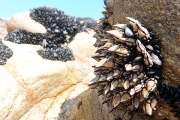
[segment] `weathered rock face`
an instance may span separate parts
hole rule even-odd
[[[180,35],[180,1],[178,0],[171,1],[169,0],[162,0],[164,1],[158,0],[150,0],[152,1],[146,0],[141,1],[137,0],[132,1],[130,0],[115,0],[114,10],[113,17],[113,22],[116,23],[118,22],[123,23],[127,23],[127,21],[124,17],[132,17],[139,20],[142,23],[146,26],[147,26],[155,32],[161,41],[162,45],[162,55],[164,59],[163,72],[164,76],[166,80],[170,81],[171,84],[175,86],[179,86],[180,84],[180,60],[179,62],[180,56],[180,39],[179,41]]]
[[[10,33],[16,29],[26,30],[26,31],[34,33],[45,33],[47,32],[46,28],[42,25],[31,19],[29,14],[31,13],[28,12],[21,12],[23,13],[18,13],[14,15],[13,16],[8,24],[7,29],[8,33]]]
[[[94,90],[89,90],[88,84],[90,80],[94,77],[92,65],[96,64],[96,61],[89,57],[95,52],[95,48],[93,46],[95,39],[90,35],[86,33],[79,33],[75,38],[68,46],[72,49],[75,57],[75,61],[64,62],[47,60],[42,59],[37,53],[37,50],[42,49],[42,47],[38,45],[17,44],[7,41],[2,41],[12,49],[14,53],[12,57],[8,60],[6,64],[0,67],[0,98],[0,102],[3,103],[0,107],[0,119],[3,120],[42,120],[102,120],[109,120],[114,118],[109,114],[106,106],[102,106],[101,102]]]

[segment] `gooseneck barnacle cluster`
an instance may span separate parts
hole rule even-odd
[[[150,30],[137,20],[130,17],[126,17],[128,24],[120,24],[118,23],[114,24],[112,19],[114,4],[114,0],[104,0],[105,5],[104,7],[106,11],[103,11],[104,18],[101,18],[98,26],[94,29],[96,33],[95,32],[96,43],[93,45],[98,48],[94,56],[92,56],[98,63],[94,66],[94,73],[96,76],[89,84],[92,89],[97,89],[98,95],[103,95],[104,99],[103,103],[107,103],[110,112],[116,109],[118,109],[122,106],[126,106],[126,111],[132,111],[138,109],[142,109],[146,114],[151,115],[156,111],[156,107],[160,99],[164,99],[168,103],[174,108],[171,112],[176,112],[175,117],[179,117],[180,111],[180,107],[178,106],[180,101],[180,89],[167,86],[163,85],[162,69],[163,61],[162,63],[161,46],[160,41],[156,35]],[[175,104],[171,103],[175,102]]]

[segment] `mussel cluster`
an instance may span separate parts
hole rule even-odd
[[[174,88],[176,87],[168,86],[162,86],[159,93],[160,93],[161,98],[165,100],[166,104],[170,105],[171,109],[172,108],[171,112],[175,112],[175,117],[176,117],[180,119],[180,87]]]
[[[77,20],[78,20],[82,23],[82,27],[81,31],[84,32],[88,32],[89,29],[94,29],[97,25],[97,20],[93,19],[94,18],[89,18],[85,17],[85,18],[78,17]]]
[[[4,65],[6,63],[7,59],[8,59],[13,55],[13,51],[7,46],[1,41],[3,40],[0,40],[0,65]]]
[[[98,95],[103,95],[104,99],[103,105],[105,102],[108,105],[110,112],[114,110],[118,110],[122,108],[126,108],[126,111],[131,111],[135,110],[139,108],[143,109],[144,113],[151,115],[153,114],[159,101],[163,100],[172,108],[171,112],[175,112],[174,116],[180,119],[180,87],[176,88],[166,84],[162,75],[162,65],[161,46],[160,42],[158,38],[153,31],[142,24],[137,20],[130,17],[126,17],[128,24],[124,24],[114,23],[112,18],[114,9],[114,0],[104,0],[105,7],[103,6],[106,11],[102,12],[104,16],[94,30],[96,32],[94,36],[96,38],[96,42],[94,45],[97,49],[96,54],[91,57],[98,61],[97,65],[93,66],[96,77],[90,81],[89,86],[93,89],[97,90]]]
[[[31,18],[45,26],[48,32],[46,40],[48,44],[50,40],[51,41],[55,41],[55,43],[62,43],[66,42],[66,36],[68,35],[70,37],[69,40],[73,40],[72,39],[76,34],[76,33],[80,31],[81,27],[81,25],[79,21],[74,17],[72,17],[68,15],[64,14],[64,12],[55,8],[45,7],[39,7],[30,10],[30,16]]]
[[[46,34],[34,33],[28,32],[24,30],[21,30],[17,29],[15,30],[9,34],[7,36],[6,34],[5,40],[8,40],[13,42],[15,43],[22,44],[24,44],[22,43],[27,44],[42,45],[42,41],[45,35]]]
[[[110,110],[110,112],[123,106],[126,106],[128,112],[140,108],[142,108],[145,113],[152,116],[154,110],[156,110],[156,106],[158,102],[158,84],[162,83],[162,76],[161,72],[162,66],[162,58],[160,52],[160,42],[157,36],[142,25],[139,21],[127,16],[128,24],[119,24],[111,25],[112,23],[111,17],[113,10],[113,0],[105,0],[105,6],[104,7],[106,11],[101,12],[104,14],[104,18],[101,18],[99,24],[95,29],[95,33],[96,43],[93,45],[98,48],[93,58],[99,62],[94,67],[94,73],[96,76],[89,84],[92,89],[97,89],[97,93],[104,96],[104,102],[102,103],[107,103]]]
[[[55,8],[45,7],[39,7],[30,10],[30,17],[36,21],[44,25],[47,30],[47,33],[43,34],[39,33],[31,33],[24,30],[21,30],[17,29],[12,32],[5,37],[5,40],[8,40],[17,43],[23,43],[30,44],[41,45],[46,49],[39,51],[38,50],[38,54],[42,56],[45,59],[56,60],[60,60],[65,61],[74,59],[71,50],[70,51],[68,47],[60,46],[65,43],[72,41],[73,37],[80,31],[82,26],[80,22],[80,21],[75,18],[68,15],[64,14],[64,12],[59,10]],[[66,55],[70,55],[69,57]]]
[[[52,60],[56,60],[63,61],[73,60],[75,59],[72,53],[72,52],[67,46],[63,45],[60,47],[54,47],[53,49],[47,48],[45,50],[41,50],[37,51],[39,55],[46,59]]]

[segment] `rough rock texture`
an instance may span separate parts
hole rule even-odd
[[[8,18],[0,18],[0,39],[2,39],[6,36],[7,32],[7,25],[10,19]]]
[[[83,32],[76,35],[75,39],[68,45],[73,51],[75,57],[75,61],[64,62],[47,60],[43,59],[38,55],[36,51],[43,48],[38,45],[17,44],[7,41],[2,41],[12,49],[14,53],[12,57],[8,60],[6,65],[0,67],[0,95],[1,97],[0,102],[3,103],[0,107],[0,119],[3,120],[112,120],[113,116],[109,114],[106,106],[101,104],[102,100],[97,97],[96,91],[89,89],[88,84],[90,80],[94,77],[92,65],[96,64],[96,61],[89,57],[96,51],[93,45],[96,39],[92,37],[93,32],[91,35]]]
[[[163,73],[166,80],[170,81],[170,83],[174,86],[179,86],[180,84],[180,60],[179,62],[180,56],[180,5],[180,1],[178,0],[148,0],[133,0],[135,1],[129,0],[115,0],[114,12],[113,17],[113,22],[116,23],[118,22],[123,23],[127,23],[127,21],[124,17],[132,17],[139,20],[142,23],[150,28],[154,31],[155,31],[161,41],[162,45],[162,55],[164,59],[164,65]]]
[[[29,15],[31,13],[27,12],[21,12],[23,13],[18,13],[14,15],[13,16],[8,24],[7,29],[8,33],[10,33],[16,29],[20,29],[25,30],[29,32],[36,33],[45,33],[47,32],[46,28],[42,25],[31,19]],[[28,24],[28,28],[27,26]]]

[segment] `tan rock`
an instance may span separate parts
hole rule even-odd
[[[23,13],[18,13],[12,16],[12,17],[9,23],[8,24],[7,29],[8,33],[10,33],[16,29],[20,29],[25,30],[29,32],[36,33],[46,33],[47,31],[45,27],[41,24],[37,22],[30,18],[30,12],[21,12]]]
[[[0,119],[3,120],[108,120],[113,119],[113,115],[108,113],[107,106],[105,105],[102,106],[102,98],[99,99],[95,90],[89,89],[88,84],[90,80],[94,77],[92,65],[96,64],[96,61],[89,57],[95,52],[95,48],[92,46],[96,40],[92,36],[86,33],[79,33],[75,38],[75,40],[70,43],[69,46],[73,51],[76,61],[71,61],[65,62],[46,60],[41,58],[36,52],[38,49],[42,49],[42,47],[38,45],[17,44],[7,41],[2,41],[13,50],[14,54],[7,62],[4,66],[0,66],[0,102],[3,103],[0,107]]]
[[[7,25],[10,20],[9,18],[0,18],[0,39],[4,39],[4,38],[7,34]]]

